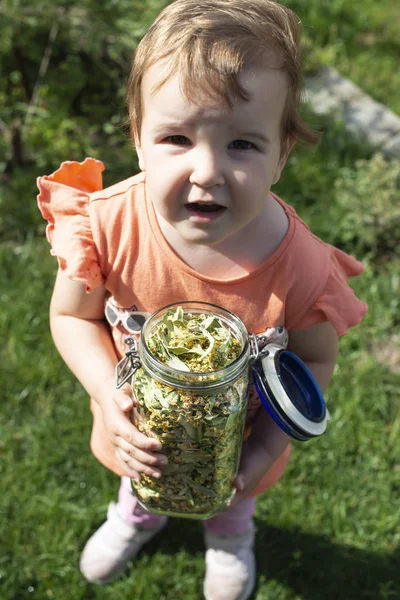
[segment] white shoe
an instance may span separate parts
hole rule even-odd
[[[108,509],[107,519],[86,543],[80,559],[80,569],[85,578],[92,583],[101,584],[106,584],[117,575],[123,571],[129,560],[137,554],[143,545],[149,541],[166,525],[167,517],[162,517],[159,525],[151,529],[141,529],[136,526],[125,521],[120,515],[117,503],[111,502]]]
[[[204,595],[206,600],[247,600],[252,593],[255,583],[255,559],[253,548],[255,533],[255,528],[252,521],[250,528],[243,534],[228,536],[218,536],[207,531],[205,532],[206,556],[206,574],[204,582]]]

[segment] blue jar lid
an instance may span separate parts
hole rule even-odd
[[[317,382],[303,361],[295,354],[275,344],[269,344],[264,349],[263,353],[252,366],[252,373],[256,389],[265,408],[277,424],[289,435],[297,440],[304,441],[320,435],[325,432],[329,415],[324,398]]]

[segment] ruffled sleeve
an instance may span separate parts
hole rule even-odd
[[[347,254],[340,250],[331,246],[331,260],[329,273],[322,291],[313,305],[296,325],[295,329],[305,329],[321,322],[330,322],[340,336],[345,335],[349,328],[356,326],[362,320],[368,309],[367,304],[358,299],[348,282],[349,278],[361,275],[364,269],[363,265],[352,256]]]
[[[46,230],[47,238],[52,246],[51,254],[57,257],[60,268],[70,279],[84,283],[88,292],[100,285],[104,280],[99,264],[98,257],[91,229],[89,207],[91,193],[102,189],[102,172],[104,168],[103,163],[92,158],[87,158],[81,163],[69,161],[61,163],[60,168],[51,175],[37,178],[39,193],[37,197],[39,208],[43,216],[48,222]]]

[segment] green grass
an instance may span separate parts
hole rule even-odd
[[[377,251],[373,254],[365,237],[363,218],[375,201],[365,171],[358,171],[357,160],[364,159],[375,165],[372,149],[361,141],[351,141],[340,125],[311,117],[326,132],[319,148],[295,151],[276,191],[296,208],[317,234],[351,252],[355,240],[340,237],[343,213],[338,204],[339,181],[349,173],[354,179],[355,191],[365,193],[361,211],[349,200],[348,207],[357,231],[357,247],[366,267],[364,275],[353,282],[357,294],[370,305],[363,323],[342,339],[339,363],[326,396],[332,418],[327,432],[321,439],[294,446],[291,462],[281,483],[259,499],[256,516],[258,578],[253,600],[383,600],[400,598],[400,409],[399,394],[400,257],[385,245],[396,215],[393,194],[379,195],[386,222],[372,240]],[[93,458],[89,449],[91,418],[86,395],[55,351],[48,329],[48,305],[55,273],[55,262],[43,237],[44,226],[35,205],[35,177],[47,170],[36,164],[15,174],[0,203],[0,305],[0,382],[2,405],[0,416],[0,469],[2,488],[0,503],[0,600],[126,600],[200,600],[205,565],[200,523],[171,519],[166,532],[149,544],[124,576],[110,587],[99,588],[85,582],[78,570],[79,554],[87,538],[104,519],[109,500],[115,499],[119,481]],[[365,0],[362,5],[338,0],[294,0],[288,3],[302,18],[311,51],[310,65],[329,63],[400,114],[399,96],[398,39],[399,4],[394,0]],[[131,156],[128,143],[124,145],[118,165],[106,145],[96,156],[106,161],[106,184],[130,175]],[[391,356],[391,368],[382,357]]]
[[[165,599],[200,600],[204,568],[200,523],[172,519],[165,533],[147,547],[123,578],[105,589],[86,584],[78,570],[79,554],[88,536],[103,521],[108,502],[116,497],[119,480],[95,461],[88,448],[91,418],[86,395],[59,357],[49,336],[47,311],[56,266],[45,238],[29,235],[24,243],[4,242],[0,247],[0,311],[2,409],[1,414],[1,519],[0,580],[2,600],[40,599],[75,600],[139,598],[143,600]],[[258,578],[254,599],[290,600],[383,599],[399,597],[400,447],[399,374],[381,361],[380,348],[394,347],[393,334],[399,327],[399,259],[393,256],[379,264],[365,256],[366,274],[353,282],[357,294],[369,303],[369,311],[362,324],[341,340],[341,354],[335,375],[326,395],[332,419],[327,433],[320,439],[305,444],[295,443],[292,460],[282,481],[259,501],[256,515]],[[328,127],[322,145],[316,150],[296,150],[278,190],[308,220],[317,234],[324,229],[324,214],[335,207],[334,183],[344,168],[355,169],[356,158],[372,159],[368,148],[351,145],[340,127]],[[32,195],[24,201],[33,206],[35,191],[32,184]]]
[[[0,255],[2,279],[0,332],[4,343],[2,349],[2,483],[1,516],[4,533],[0,569],[4,600],[32,598],[66,600],[122,598],[200,600],[203,572],[203,550],[199,523],[171,520],[167,531],[145,549],[126,577],[107,588],[97,588],[84,582],[77,568],[79,552],[88,536],[102,522],[108,502],[116,496],[118,479],[102,468],[90,454],[88,442],[91,421],[86,397],[53,348],[48,331],[47,308],[53,277],[54,260],[49,256],[47,243],[40,238],[17,248],[3,247]],[[381,599],[398,597],[400,587],[399,560],[400,420],[398,401],[399,377],[377,362],[373,343],[388,338],[393,327],[390,319],[381,330],[375,319],[381,307],[381,285],[385,290],[391,271],[390,267],[378,277],[369,271],[357,284],[357,292],[370,303],[370,312],[363,325],[343,339],[341,359],[327,396],[332,418],[327,434],[318,441],[295,445],[292,461],[282,482],[259,500],[257,512],[258,587],[253,598],[321,600],[366,598]]]
[[[399,97],[400,77],[399,63],[400,47],[399,29],[400,15],[400,3],[396,0],[366,0],[362,2],[350,2],[346,0],[284,0],[283,2],[297,13],[302,23],[305,36],[305,46],[308,50],[308,66],[311,70],[320,64],[330,65],[350,79],[378,101],[388,106],[400,116],[400,101]]]

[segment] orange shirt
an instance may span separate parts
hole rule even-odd
[[[363,265],[351,256],[317,238],[291,207],[275,196],[285,210],[289,224],[287,234],[277,250],[253,272],[231,280],[218,280],[198,273],[181,260],[165,240],[160,230],[153,207],[145,192],[145,174],[141,173],[103,190],[101,174],[104,168],[101,162],[88,158],[83,163],[65,162],[54,174],[38,178],[38,203],[44,218],[48,220],[47,235],[60,267],[69,278],[83,282],[88,292],[103,283],[110,301],[121,309],[150,313],[167,304],[190,300],[205,301],[225,307],[241,318],[250,333],[262,333],[268,328],[283,326],[288,330],[303,329],[328,320],[341,336],[361,321],[368,307],[357,298],[348,284],[348,278],[362,274]],[[113,447],[106,436],[100,408],[92,401],[94,421],[91,444],[93,452],[100,461],[118,474],[123,474],[116,460]],[[273,467],[275,475],[266,480],[267,487],[282,474],[290,453],[290,448]],[[111,330],[118,356],[123,356],[125,333],[118,327]],[[260,405],[260,400],[254,396],[249,404],[250,422]]]

